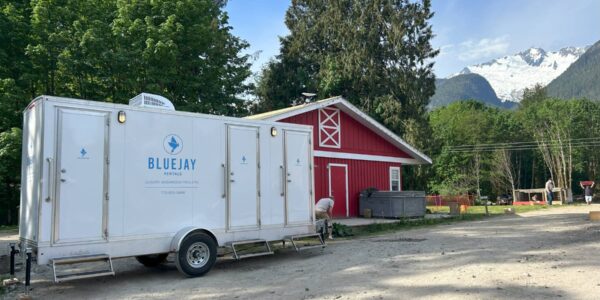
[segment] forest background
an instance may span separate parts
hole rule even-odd
[[[92,0],[48,0],[14,1],[0,0],[0,225],[16,224],[19,204],[21,168],[22,111],[32,99],[42,94],[119,103],[124,103],[141,92],[160,94],[170,99],[178,110],[232,116],[243,116],[304,103],[303,92],[316,93],[315,100],[340,95],[357,106],[432,158],[434,164],[403,168],[403,189],[425,190],[430,194],[454,195],[480,193],[494,199],[497,195],[508,194],[515,188],[542,187],[547,178],[553,178],[559,187],[579,193],[578,180],[598,180],[600,133],[600,104],[592,99],[554,99],[546,96],[543,86],[526,92],[524,99],[516,109],[506,110],[486,106],[475,100],[457,102],[430,111],[427,107],[435,91],[434,61],[439,51],[430,45],[434,34],[429,21],[433,15],[430,1],[389,0],[341,1],[294,0],[286,13],[286,24],[291,34],[281,38],[280,54],[264,66],[254,81],[250,69],[252,57],[242,52],[250,45],[232,34],[224,7],[227,1],[211,0]]]

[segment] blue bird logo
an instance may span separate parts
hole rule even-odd
[[[168,144],[171,148],[171,153],[173,153],[179,146],[179,142],[178,144],[174,136],[172,136],[170,142],[169,140]]]
[[[87,154],[87,153],[85,149],[86,148],[82,148],[80,152],[82,158],[83,157]]]
[[[173,155],[176,155],[182,151],[183,145],[183,141],[178,135],[172,134],[166,136],[163,142],[163,146],[166,153]]]

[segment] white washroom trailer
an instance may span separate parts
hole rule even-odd
[[[140,94],[125,105],[48,96],[41,96],[33,100],[24,111],[20,229],[20,248],[22,253],[28,247],[38,264],[56,265],[98,260],[105,260],[110,265],[106,271],[79,274],[55,275],[55,281],[99,275],[113,274],[111,258],[136,256],[141,263],[149,265],[160,263],[170,253],[176,253],[175,261],[179,270],[190,277],[207,273],[215,261],[218,247],[228,247],[248,243],[263,244],[270,253],[269,241],[278,241],[315,233],[311,137],[313,127],[175,111],[167,99],[153,94]]]

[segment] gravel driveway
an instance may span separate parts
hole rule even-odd
[[[359,239],[334,241],[324,250],[313,250],[300,254],[285,250],[273,256],[236,261],[222,258],[205,277],[188,279],[181,276],[172,263],[156,268],[145,268],[132,259],[114,260],[117,277],[92,279],[56,284],[51,283],[51,271],[43,266],[35,275],[31,295],[34,299],[286,299],[405,299],[414,298],[441,299],[527,299],[553,298],[574,299],[600,299],[600,223],[587,221],[588,210],[600,210],[600,205],[564,207],[491,218],[486,220],[434,226]],[[14,298],[18,291],[14,291],[4,297]]]

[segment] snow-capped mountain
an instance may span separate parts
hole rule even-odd
[[[531,48],[525,51],[512,55],[506,56],[481,64],[466,67],[460,72],[449,77],[451,77],[461,74],[477,73],[487,79],[499,98],[503,101],[512,101],[519,102],[522,97],[524,89],[533,87],[537,84],[546,85],[561,74],[586,51],[587,47],[567,47],[554,52],[547,52],[540,48]]]

